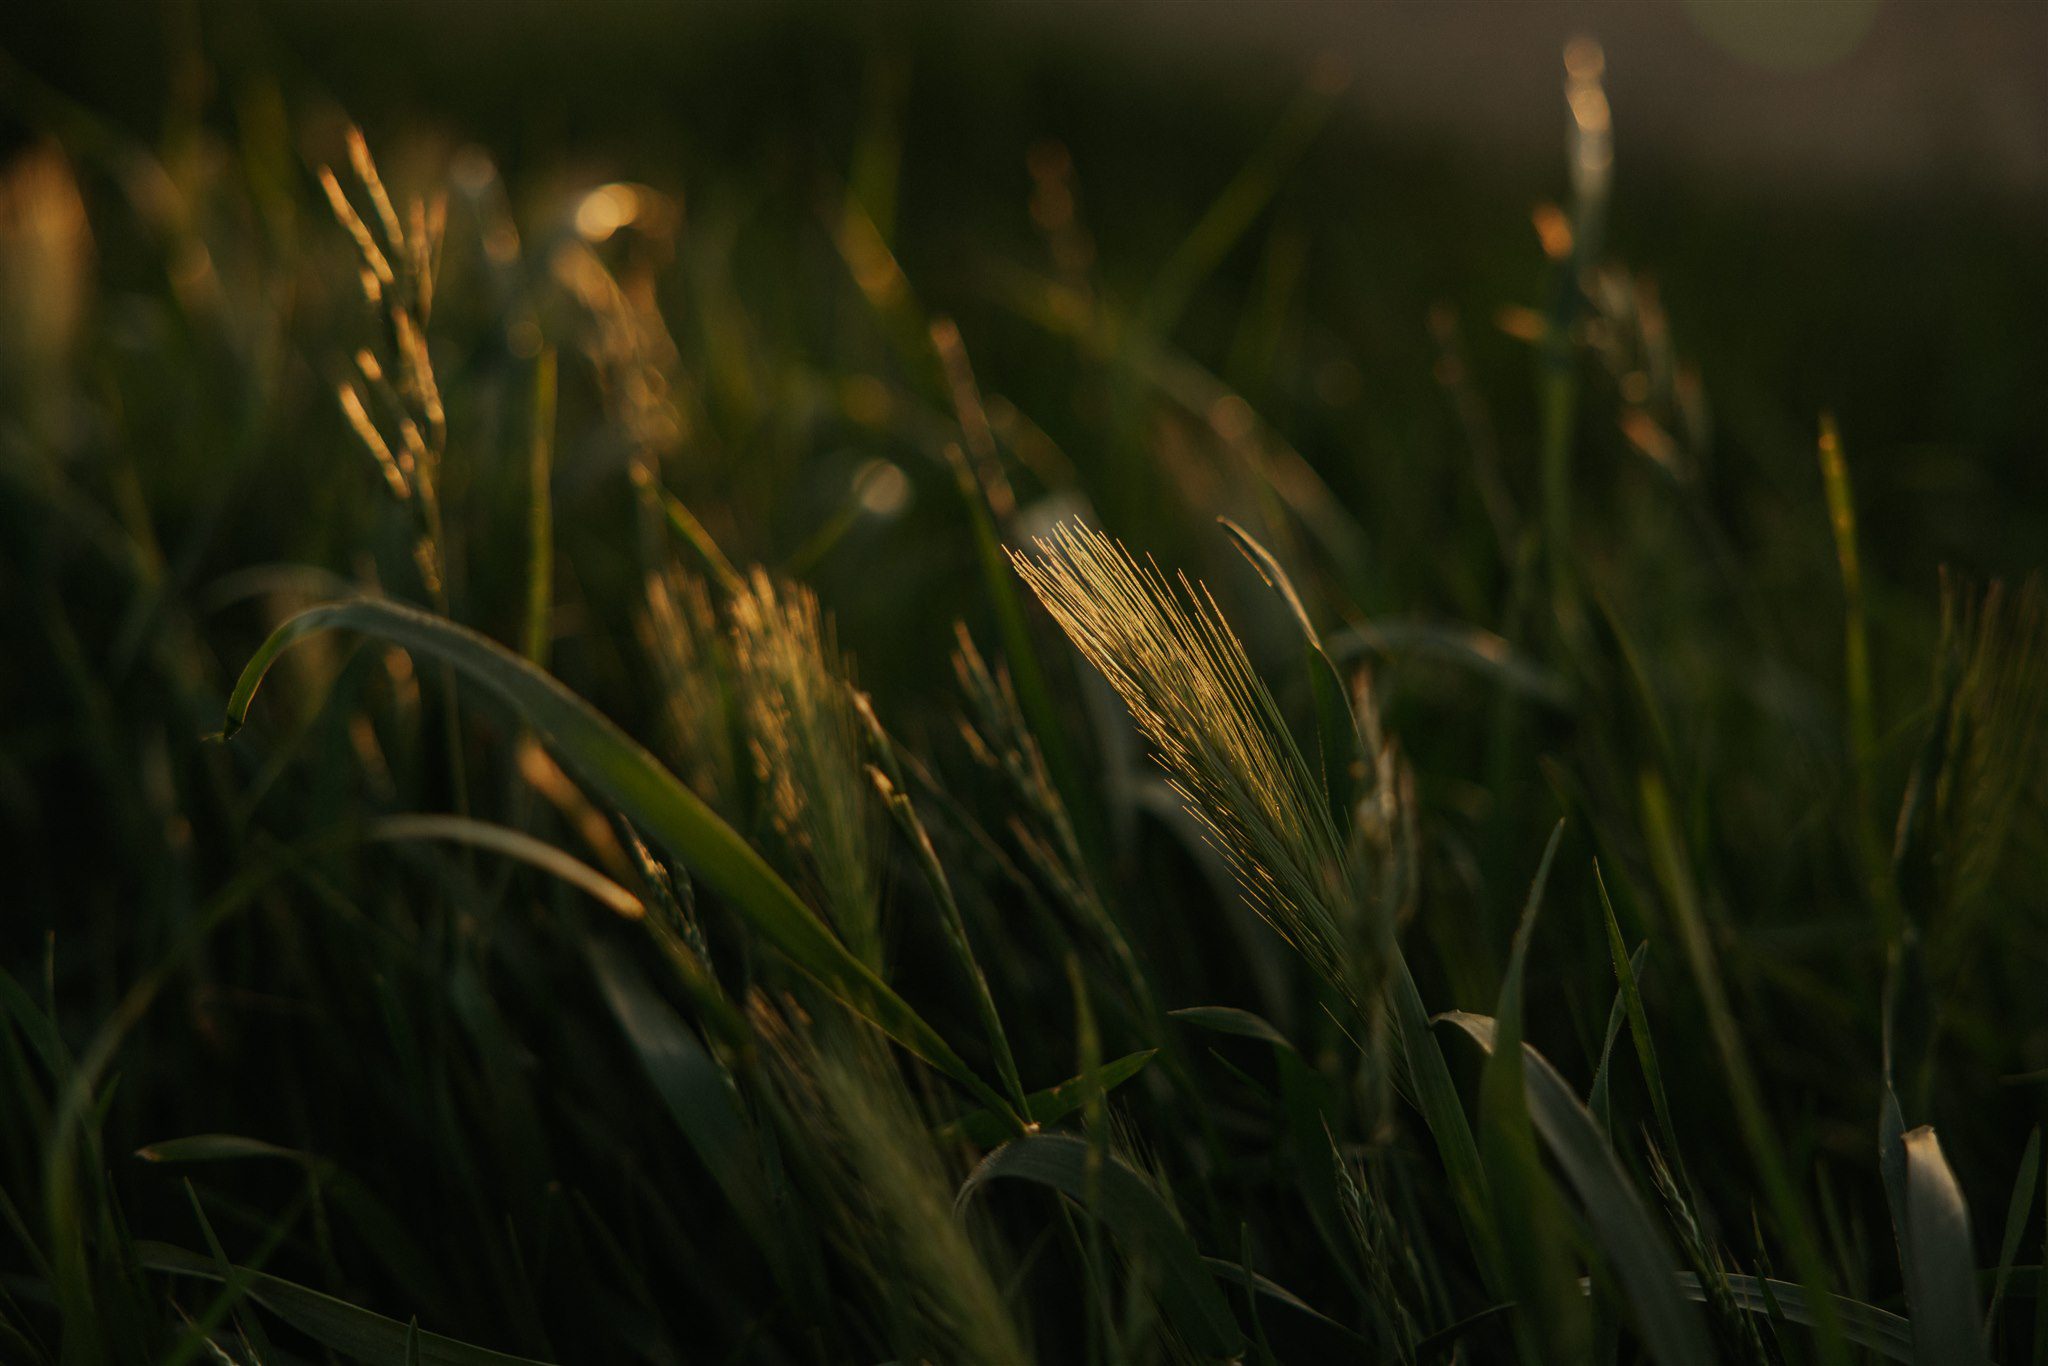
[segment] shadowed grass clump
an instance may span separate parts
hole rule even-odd
[[[1787,338],[1848,305],[1804,275],[1891,220],[1810,203],[1823,252],[1731,257],[1713,196],[1676,218],[1634,217],[1595,44],[1567,49],[1564,203],[1529,206],[1514,187],[1446,199],[1445,167],[1373,152],[1325,69],[1251,117],[1174,102],[1170,137],[1120,138],[1144,96],[1123,71],[1104,128],[1022,132],[981,180],[946,139],[994,136],[961,111],[1020,102],[1006,76],[957,109],[930,100],[977,70],[831,56],[757,129],[729,73],[745,156],[605,91],[624,145],[537,112],[498,150],[369,98],[373,145],[299,69],[223,54],[220,82],[183,79],[147,134],[0,64],[0,102],[34,139],[1,176],[0,410],[0,1359],[6,1366],[842,1362],[1864,1366],[2048,1362],[2040,1140],[2048,1051],[2038,1000],[2048,924],[2048,651],[2025,420],[2007,304],[2040,277],[2038,234],[1969,262],[1921,251],[1915,279],[1855,279],[1903,334],[1917,280],[1987,326],[1942,326],[1970,375],[1846,384],[1822,420]],[[1705,317],[1757,271],[1785,287],[1716,350]]]

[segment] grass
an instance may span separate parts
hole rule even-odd
[[[10,1362],[988,1361],[1801,1362],[2048,1360],[2041,1264],[2042,945],[2048,944],[2048,615],[2028,567],[2039,429],[1927,374],[1943,455],[1864,456],[1899,395],[1850,385],[1822,407],[1727,346],[1693,358],[1687,300],[1711,318],[1711,216],[1660,238],[1614,170],[1598,49],[1572,47],[1559,203],[1482,230],[1496,246],[1435,301],[1378,282],[1465,258],[1386,235],[1428,197],[1429,169],[1378,219],[1314,196],[1352,140],[1334,71],[1267,105],[1239,160],[1173,171],[1204,191],[1176,227],[1112,135],[1014,147],[1025,176],[938,213],[900,65],[875,64],[850,130],[799,171],[738,157],[683,184],[446,146],[396,104],[370,139],[261,63],[222,59],[243,93],[150,134],[11,65],[13,116],[37,141],[0,174],[0,271],[22,291],[0,330],[0,716],[8,914],[0,924],[0,1358]],[[1976,353],[1991,384],[2026,342],[1987,301]],[[2038,277],[1991,229],[1953,278]],[[1786,286],[1753,345],[1775,362],[1812,297]],[[1960,505],[1983,527],[1974,560],[1937,522]],[[1905,494],[1930,469],[1950,481],[1923,517]]]

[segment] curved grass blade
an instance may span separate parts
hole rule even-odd
[[[489,691],[511,708],[579,778],[723,897],[764,938],[840,1000],[915,1054],[959,1082],[987,1105],[1001,1101],[931,1026],[836,938],[815,913],[751,846],[639,744],[562,684],[491,640],[449,620],[387,601],[362,599],[317,606],[288,620],[274,632],[245,667],[229,700],[223,739],[239,730],[265,674],[285,649],[310,636],[329,630],[358,630],[433,658]]]
[[[1990,1304],[1986,1318],[1986,1334],[1994,1332],[2000,1307],[2009,1283],[2019,1245],[2029,1218],[2041,1165],[2041,1130],[2038,1125],[2032,1132],[2022,1155],[2009,1204]]]
[[[1190,1347],[1208,1356],[1233,1357],[1243,1350],[1244,1337],[1213,1277],[1185,1228],[1148,1180],[1112,1154],[1091,1175],[1087,1140],[1072,1136],[1039,1134],[1016,1139],[993,1152],[972,1171],[960,1188],[957,1203],[963,1206],[980,1187],[997,1178],[1021,1179],[1051,1188],[1078,1202],[1090,1202],[1091,1211],[1155,1270],[1159,1303]]]
[[[1673,1251],[1593,1119],[1555,1068],[1535,1048],[1523,1043],[1524,1078],[1531,1120],[1581,1201],[1589,1224],[1607,1255],[1615,1277],[1625,1291],[1638,1333],[1653,1359],[1667,1366],[1713,1366],[1706,1323],[1678,1291],[1680,1273]],[[1437,1018],[1461,1028],[1491,1054],[1497,1031],[1491,1018],[1451,1011]]]
[[[275,1276],[238,1267],[230,1270],[239,1276],[249,1298],[316,1341],[367,1366],[405,1366],[412,1329],[408,1325]],[[424,1366],[547,1366],[533,1359],[497,1352],[433,1333],[417,1332],[413,1357]],[[212,1260],[160,1242],[138,1240],[134,1246],[137,1263],[147,1270],[220,1282],[225,1276]]]
[[[647,984],[624,954],[608,943],[593,941],[587,947],[588,961],[601,992],[655,1091],[694,1151],[764,1252],[774,1259],[784,1251],[765,1174],[759,1166],[753,1135],[725,1073],[686,1023]]]
[[[1962,1193],[1931,1126],[1921,1126],[1902,1135],[1907,1165],[1907,1221],[1909,1241],[1906,1281],[1915,1362],[1923,1366],[1968,1366],[1987,1362],[1975,1286],[1974,1264],[1968,1212]]]
[[[1326,643],[1333,660],[1346,662],[1365,655],[1418,657],[1458,666],[1529,699],[1558,710],[1568,709],[1574,700],[1571,686],[1560,674],[1520,654],[1505,638],[1485,629],[1459,622],[1385,616],[1365,625],[1332,632]]]
[[[1169,1016],[1214,1032],[1257,1040],[1290,1052],[1295,1051],[1293,1046],[1278,1029],[1262,1017],[1237,1007],[1199,1006],[1176,1009],[1167,1012]]]
[[[1412,1357],[1421,1366],[1450,1357],[1454,1348],[1467,1335],[1490,1322],[1512,1312],[1515,1307],[1512,1303],[1501,1303],[1486,1307],[1416,1342]]]
[[[1130,1053],[1057,1085],[1031,1093],[1025,1099],[1026,1117],[1031,1124],[1043,1126],[1057,1122],[1136,1075],[1160,1050],[1153,1048]],[[941,1126],[933,1136],[941,1142],[963,1141],[982,1148],[992,1147],[1017,1132],[1008,1114],[980,1109]]]
[[[616,914],[635,921],[644,917],[645,909],[638,897],[616,882],[562,850],[516,829],[456,815],[417,814],[388,817],[371,822],[364,828],[364,841],[441,840],[478,848],[527,863],[584,892]]]
[[[1834,1320],[1840,1324],[1846,1341],[1874,1350],[1891,1361],[1913,1362],[1910,1324],[1905,1318],[1844,1296],[1833,1295],[1831,1308]],[[1808,1304],[1805,1288],[1795,1283],[1729,1272],[1723,1278],[1739,1309],[1809,1327],[1816,1325],[1816,1316]],[[1707,1292],[1692,1272],[1681,1272],[1677,1281],[1687,1300],[1707,1303]]]
[[[1239,1263],[1204,1255],[1201,1262],[1219,1279],[1249,1290],[1290,1308],[1343,1338],[1346,1342],[1367,1354],[1366,1360],[1377,1360],[1370,1342],[1351,1328],[1318,1310],[1288,1289],[1260,1273],[1249,1271]]]

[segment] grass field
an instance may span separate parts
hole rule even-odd
[[[0,59],[0,1362],[1657,1362],[2048,1362],[2040,1124],[2048,1075],[2048,427],[2040,219],[1941,179],[1862,201],[1701,181],[1629,160],[1591,43],[1564,53],[1555,165],[1531,168],[1377,136],[1324,67],[1209,89],[1042,50],[965,56],[957,31],[709,31],[686,60],[650,49],[603,68],[566,32],[562,84],[534,86],[545,50],[446,48],[306,10],[274,32],[191,18],[135,83]]]

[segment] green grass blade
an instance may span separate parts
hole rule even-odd
[[[1574,696],[1571,684],[1557,672],[1527,657],[1497,633],[1464,623],[1415,617],[1380,617],[1366,624],[1332,632],[1325,643],[1333,659],[1340,662],[1371,656],[1394,659],[1411,658],[1460,668],[1518,695],[1559,710],[1570,708]]]
[[[1268,586],[1282,599],[1299,628],[1304,640],[1304,664],[1313,704],[1322,777],[1327,797],[1340,819],[1350,810],[1354,768],[1371,757],[1346,691],[1344,680],[1327,650],[1295,586],[1274,554],[1241,526],[1225,516],[1217,519]]]
[[[253,1158],[273,1158],[289,1161],[315,1171],[324,1171],[332,1166],[324,1159],[306,1152],[235,1134],[207,1133],[156,1142],[138,1149],[135,1155],[148,1162],[174,1164],[245,1160]]]
[[[405,1366],[411,1332],[408,1325],[283,1279],[244,1268],[234,1268],[245,1280],[248,1297],[318,1343],[368,1366]],[[532,1359],[493,1351],[433,1333],[418,1332],[415,1358],[425,1366],[546,1366]],[[212,1260],[163,1243],[144,1240],[135,1244],[136,1259],[146,1270],[219,1282],[224,1277]]]
[[[1287,108],[1261,145],[1232,178],[1160,268],[1143,301],[1141,316],[1145,329],[1159,336],[1170,334],[1185,313],[1196,292],[1279,191],[1288,170],[1302,158],[1335,109],[1346,82],[1340,71],[1320,69]]]
[[[1764,1102],[1762,1089],[1742,1042],[1664,784],[1654,773],[1644,772],[1641,781],[1643,823],[1653,868],[1663,891],[1706,1014],[1708,1027],[1722,1066],[1739,1128],[1762,1183],[1764,1197],[1790,1247],[1793,1264],[1815,1307],[1818,1344],[1825,1361],[1843,1362],[1840,1325],[1832,1318],[1834,1297],[1827,1291],[1827,1269],[1804,1204],[1788,1170]]]
[[[1155,1048],[1130,1053],[1052,1087],[1034,1092],[1025,1097],[1026,1116],[1032,1124],[1042,1126],[1057,1122],[1136,1075],[1160,1051]],[[1007,1114],[984,1109],[967,1114],[940,1127],[934,1134],[941,1141],[963,1141],[982,1148],[992,1147],[1015,1134],[1015,1127]]]
[[[650,482],[645,485],[646,494],[656,500],[671,530],[693,549],[710,575],[727,595],[737,595],[746,591],[745,580],[708,531],[683,502],[668,490]]]
[[[597,984],[653,1088],[698,1157],[763,1250],[773,1259],[782,1249],[766,1181],[739,1100],[721,1067],[680,1016],[649,986],[623,953],[608,943],[592,941],[586,951]]]
[[[552,461],[556,415],[557,371],[556,353],[551,347],[542,350],[536,366],[529,468],[529,552],[524,643],[525,657],[538,667],[546,669],[552,633],[553,558]]]
[[[1291,1052],[1295,1047],[1272,1024],[1252,1012],[1233,1007],[1200,1006],[1176,1009],[1168,1012],[1170,1017],[1214,1032],[1257,1040]]]
[[[1001,1102],[937,1032],[831,933],[820,918],[751,846],[639,744],[557,681],[491,640],[451,621],[390,602],[364,599],[314,607],[279,626],[246,666],[229,700],[224,738],[238,730],[268,669],[285,650],[310,636],[333,630],[361,631],[441,662],[506,703],[575,775],[716,891],[765,939],[841,1001],[912,1052],[959,1082],[987,1105]]]
[[[1849,1342],[1873,1350],[1889,1360],[1907,1363],[1914,1361],[1910,1326],[1906,1318],[1837,1294],[1831,1297],[1830,1313]],[[1817,1318],[1803,1287],[1790,1282],[1731,1273],[1722,1277],[1737,1306],[1744,1311],[1812,1328]],[[1706,1303],[1709,1294],[1692,1272],[1682,1272],[1678,1279],[1681,1291],[1690,1301]]]
[[[1621,1030],[1629,1021],[1624,990],[1618,989],[1612,1005],[1587,1102],[1589,1110],[1600,1124],[1603,1132],[1612,1134],[1611,1111],[1611,1066],[1613,1049]],[[1631,977],[1639,977],[1647,952],[1648,945],[1646,940],[1626,962]]]
[[[1864,600],[1853,495],[1839,434],[1832,415],[1822,414],[1817,450],[1846,604],[1844,644],[1845,674],[1850,748],[1856,767],[1859,792],[1867,793],[1876,753],[1876,732]]]
[[[418,814],[389,817],[370,822],[364,829],[364,842],[440,840],[494,852],[530,865],[582,891],[613,912],[627,919],[640,920],[646,912],[639,898],[612,879],[560,849],[521,831],[463,816]]]
[[[1488,1176],[1476,1141],[1406,958],[1396,949],[1390,979],[1399,1042],[1415,1104],[1430,1131],[1451,1185],[1451,1192],[1479,1266],[1493,1288],[1502,1292],[1499,1248],[1489,1213]]]
[[[1487,1169],[1494,1221],[1501,1238],[1504,1264],[1523,1312],[1514,1319],[1517,1337],[1538,1360],[1577,1360],[1588,1350],[1587,1320],[1574,1284],[1575,1272],[1563,1216],[1538,1151],[1530,1110],[1522,1044],[1522,994],[1526,960],[1547,882],[1563,832],[1562,820],[1553,828],[1532,883],[1504,975],[1495,1020],[1498,1046],[1490,1048],[1480,1079],[1479,1147]]]
[[[1907,1217],[1910,1240],[1906,1279],[1915,1361],[1921,1366],[1966,1366],[1987,1362],[1975,1286],[1974,1259],[1967,1206],[1933,1128],[1923,1125],[1903,1135],[1907,1166]]]
[[[1597,860],[1594,865],[1596,887],[1601,901],[1611,959],[1639,1063],[1649,1095],[1663,1145],[1675,1172],[1683,1175],[1682,1156],[1659,1061],[1640,992],[1638,962],[1647,948],[1647,942],[1639,948],[1635,959],[1629,958]]]
[[[1375,1360],[1370,1342],[1346,1325],[1316,1309],[1290,1290],[1262,1274],[1248,1270],[1239,1263],[1204,1255],[1202,1262],[1218,1279],[1249,1290],[1288,1307],[1340,1336],[1349,1344],[1367,1353],[1365,1360]]]
[[[2041,1167],[2041,1130],[2038,1125],[2031,1133],[2021,1158],[2008,1208],[1991,1299],[1986,1318],[1986,1334],[1994,1332],[2000,1307],[2008,1286],[2019,1245],[2030,1217],[2034,1194]]]
[[[1223,1295],[1184,1226],[1151,1183],[1119,1158],[1108,1154],[1090,1179],[1088,1141],[1074,1136],[1038,1134],[1014,1140],[989,1155],[968,1176],[957,1197],[963,1205],[982,1186],[998,1178],[1020,1179],[1051,1188],[1076,1201],[1088,1202],[1093,1191],[1092,1212],[1156,1272],[1158,1299],[1166,1314],[1193,1350],[1209,1356],[1233,1357],[1243,1349],[1244,1338]]]
[[[1679,1292],[1679,1267],[1670,1245],[1596,1123],[1565,1080],[1539,1052],[1524,1043],[1524,1077],[1530,1117],[1572,1187],[1626,1297],[1638,1333],[1653,1359],[1666,1366],[1713,1366],[1706,1324]],[[1453,1011],[1438,1018],[1463,1030],[1490,1053],[1496,1052],[1496,1023],[1482,1016]]]

